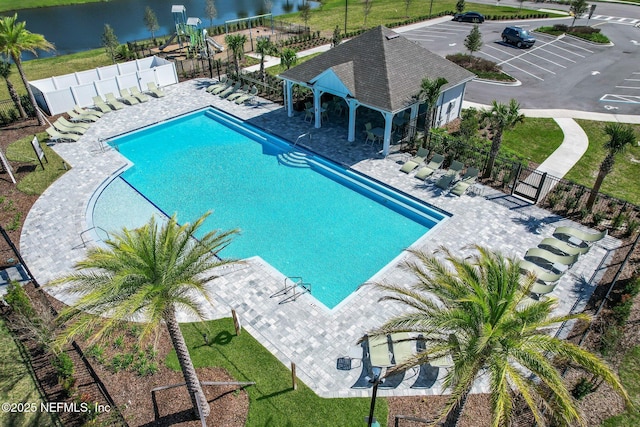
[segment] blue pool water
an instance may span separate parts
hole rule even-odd
[[[293,154],[288,143],[214,110],[204,110],[114,139],[110,143],[134,164],[121,177],[167,215],[177,212],[179,222],[193,221],[207,211],[214,211],[205,224],[207,230],[240,228],[241,234],[220,254],[224,257],[246,258],[258,255],[284,274],[290,276],[301,276],[312,285],[312,295],[329,308],[335,306],[443,219],[446,215],[370,181],[355,173],[296,147]],[[114,215],[114,191],[104,191],[110,195],[107,204],[98,200],[94,209],[94,225],[114,229],[126,211],[136,210],[127,206]],[[147,208],[138,217],[148,216],[151,211]]]

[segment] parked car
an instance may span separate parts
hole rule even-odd
[[[470,11],[468,12],[455,14],[453,19],[454,21],[465,22],[481,23],[484,22],[485,18],[482,14],[477,12]]]
[[[534,45],[536,39],[528,33],[529,32],[519,27],[514,26],[510,26],[505,28],[502,33],[502,41],[506,43],[510,43],[515,45],[519,48],[529,48]]]

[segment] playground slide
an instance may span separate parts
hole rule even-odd
[[[224,47],[218,43],[212,38],[211,37],[207,37],[206,39],[209,44],[210,45],[218,52],[220,52],[224,51]]]
[[[178,33],[174,33],[169,39],[166,43],[159,47],[160,52],[161,51],[163,50],[172,43],[175,38],[176,38],[177,34]]]

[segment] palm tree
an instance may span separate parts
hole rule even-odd
[[[270,41],[269,37],[258,37],[256,45],[256,51],[260,56],[260,77],[264,80],[264,60],[266,55],[272,54],[275,50],[275,45]]]
[[[236,76],[240,76],[239,62],[242,58],[244,53],[244,46],[247,40],[247,36],[243,34],[230,34],[225,37],[225,42],[227,45],[229,50],[231,50],[235,66]]]
[[[485,170],[484,177],[490,177],[501,145],[504,131],[511,129],[524,120],[525,116],[519,112],[520,106],[516,99],[511,99],[508,105],[495,101],[492,102],[492,109],[482,111],[482,118],[488,122],[494,132],[491,146],[489,160]]]
[[[11,71],[11,64],[4,60],[0,60],[0,76],[5,80],[10,97],[12,100],[22,119],[26,119],[27,115],[23,107],[19,96],[12,83],[9,78]]]
[[[43,35],[31,33],[26,28],[26,22],[17,22],[17,13],[12,17],[9,16],[0,18],[0,52],[11,59],[15,64],[29,96],[30,101],[35,109],[38,122],[41,126],[45,124],[44,118],[37,106],[34,96],[22,67],[21,58],[22,51],[28,51],[36,55],[38,50],[51,50],[55,47],[45,39]]]
[[[72,320],[63,338],[69,339],[78,334],[91,331],[95,321],[94,315],[103,315],[105,321],[98,331],[93,333],[93,340],[98,340],[121,322],[142,319],[146,320],[141,340],[156,332],[163,322],[166,326],[180,364],[195,411],[205,417],[209,415],[210,409],[203,392],[176,317],[177,309],[185,310],[203,319],[204,313],[201,302],[213,303],[204,285],[211,277],[206,274],[208,269],[235,261],[218,259],[217,254],[230,243],[237,230],[208,232],[198,240],[192,238],[210,213],[206,213],[192,224],[178,225],[175,214],[165,225],[159,226],[153,217],[146,225],[134,230],[125,229],[106,242],[107,248],[93,248],[89,250],[86,259],[76,264],[77,272],[54,281],[52,285],[66,284],[65,291],[79,297],[76,302],[61,313],[61,320]]]
[[[562,361],[576,365],[607,382],[630,404],[630,400],[617,375],[598,357],[572,343],[553,337],[549,329],[563,321],[589,318],[584,314],[551,315],[556,299],[534,300],[529,298],[530,290],[536,279],[533,275],[521,276],[518,260],[506,258],[476,245],[476,253],[470,258],[455,257],[448,249],[441,248],[444,259],[418,251],[411,251],[417,260],[407,262],[406,267],[418,277],[418,282],[411,286],[377,283],[372,286],[390,293],[380,299],[399,303],[409,309],[368,334],[372,336],[385,336],[390,333],[405,332],[419,334],[426,343],[426,350],[416,355],[404,364],[389,371],[387,375],[442,357],[452,358],[452,366],[444,378],[443,386],[451,390],[451,395],[437,421],[444,422],[445,426],[455,426],[471,389],[478,377],[484,374],[488,382],[494,426],[509,426],[512,418],[513,402],[516,397],[521,398],[530,408],[538,425],[546,426],[545,417],[553,418],[561,425],[584,425],[582,418],[553,361],[556,357]]]
[[[296,64],[297,60],[297,55],[296,51],[290,48],[285,48],[281,51],[280,55],[281,59],[281,65],[285,67],[287,71],[291,66]]]
[[[615,122],[616,123],[609,123],[605,126],[604,131],[610,138],[604,145],[604,149],[608,151],[605,158],[602,162],[599,168],[599,172],[587,203],[586,208],[591,212],[596,199],[604,179],[613,169],[615,161],[615,156],[625,150],[627,146],[634,144],[636,137],[634,130],[631,126]]]
[[[421,87],[418,98],[426,103],[425,121],[424,144],[426,144],[429,138],[431,129],[435,121],[436,105],[441,93],[441,88],[449,82],[444,77],[439,77],[433,80],[426,78],[422,79]]]

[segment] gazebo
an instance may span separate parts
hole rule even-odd
[[[292,87],[296,84],[309,88],[313,93],[313,111],[316,128],[320,128],[322,121],[321,96],[326,93],[343,98],[348,106],[348,141],[355,141],[356,111],[360,105],[379,112],[384,116],[383,155],[389,153],[394,115],[410,109],[410,121],[415,122],[421,102],[417,97],[424,78],[434,79],[443,77],[449,82],[442,87],[441,95],[436,105],[438,112],[436,125],[440,126],[458,117],[461,111],[466,83],[472,80],[475,75],[450,61],[431,52],[418,44],[383,26],[379,26],[324,53],[280,74],[285,86],[285,100],[288,116],[293,117]]]

